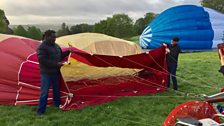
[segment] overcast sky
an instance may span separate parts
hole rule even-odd
[[[112,17],[113,14],[122,13],[128,14],[134,21],[139,18],[143,16],[148,12],[160,13],[165,10],[173,6],[179,5],[186,4],[200,5],[200,0],[0,0],[0,9],[4,9],[5,13],[11,24],[60,24],[64,22],[68,24],[77,24],[84,23],[93,24],[102,20],[106,19],[106,17]]]

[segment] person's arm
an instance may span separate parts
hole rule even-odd
[[[164,41],[162,44],[163,47],[164,45],[166,54],[170,53],[170,51],[168,47],[168,43],[167,45]]]
[[[37,53],[38,59],[40,64],[44,64],[45,66],[53,68],[56,67],[60,66],[62,64],[59,62],[57,62],[49,59],[48,56],[46,49],[43,48],[45,47],[41,47],[37,49]]]
[[[69,50],[62,52],[61,56],[61,60],[62,60],[69,55],[71,51]]]
[[[61,52],[61,60],[62,60],[70,54],[71,50],[69,49],[63,52],[59,45],[56,44],[57,48],[59,48]]]

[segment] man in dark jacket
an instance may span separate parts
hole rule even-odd
[[[173,88],[176,92],[178,88],[176,77],[176,73],[178,62],[178,58],[180,51],[181,53],[181,49],[178,45],[179,39],[178,37],[173,37],[175,38],[172,38],[171,44],[166,44],[168,45],[164,44],[166,47],[167,45],[166,54],[166,60],[168,68],[169,75],[168,76],[168,85],[167,85],[169,89],[170,83],[170,76],[172,79],[173,84]]]
[[[65,57],[69,55],[70,51],[68,50],[64,52],[63,53],[61,49],[55,42],[56,37],[55,35],[55,31],[51,30],[47,30],[44,34],[43,37],[43,41],[41,45],[37,48],[37,52],[40,68],[41,79],[40,92],[40,97],[39,104],[37,112],[38,115],[41,115],[45,113],[46,109],[48,94],[48,93],[50,86],[52,86],[53,92],[53,97],[54,105],[57,107],[59,107],[60,103],[60,92],[59,88],[60,70],[61,65],[62,67],[62,62],[61,62]]]

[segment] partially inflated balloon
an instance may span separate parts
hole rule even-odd
[[[160,47],[162,42],[170,43],[172,37],[176,36],[180,38],[179,44],[182,49],[199,50],[217,48],[217,44],[222,42],[223,35],[224,29],[224,15],[216,11],[211,9],[193,5],[181,5],[183,6],[178,6],[168,9],[163,12],[150,23],[145,29],[140,37],[140,44],[142,48],[155,48]]]
[[[58,39],[58,43],[60,43],[63,47],[69,44],[73,46],[73,52],[64,60],[70,62],[65,62],[61,69],[60,86],[60,91],[61,109],[65,110],[82,108],[86,106],[94,105],[114,100],[123,96],[134,96],[165,91],[167,82],[167,71],[165,61],[165,48],[163,47],[147,52],[141,53],[141,49],[134,44],[124,40],[114,38],[109,36],[97,34],[82,34],[69,36]],[[39,64],[36,52],[37,48],[42,42],[17,36],[6,35],[0,34],[0,55],[1,59],[0,66],[0,105],[18,105],[22,104],[31,105],[36,105],[39,103],[40,87],[40,73]],[[52,89],[49,90],[48,104],[52,104],[53,100]],[[62,50],[66,50],[69,48],[62,48]],[[76,47],[82,48],[78,50]]]

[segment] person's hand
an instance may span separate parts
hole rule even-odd
[[[170,53],[170,51],[167,47],[166,50],[166,54]]]
[[[61,63],[64,65],[70,65],[72,63],[68,61],[66,62]]]
[[[167,47],[167,44],[165,43],[161,44],[166,47]]]
[[[69,52],[73,52],[73,49],[71,47],[67,50],[69,50]]]
[[[58,62],[57,64],[59,67],[63,65],[63,63],[62,62]]]

